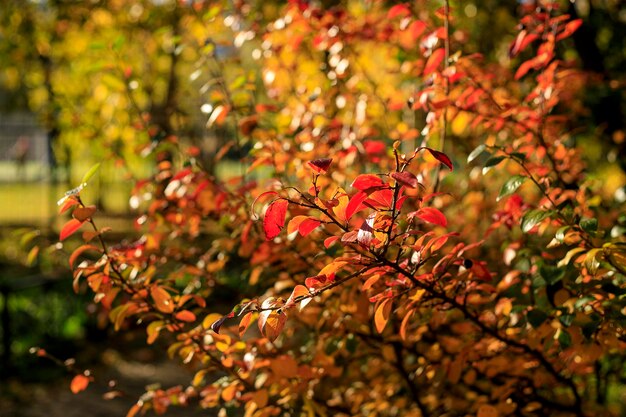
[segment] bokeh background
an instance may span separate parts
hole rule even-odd
[[[114,242],[133,235],[134,214],[131,192],[135,180],[148,176],[155,167],[150,148],[165,135],[174,134],[203,151],[201,155],[214,155],[234,133],[233,127],[212,125],[219,114],[211,103],[216,102],[214,83],[224,83],[242,95],[229,97],[233,104],[250,101],[248,95],[264,95],[259,84],[261,39],[255,38],[255,30],[280,17],[284,1],[245,1],[206,2],[190,0],[2,0],[0,10],[0,416],[123,415],[151,379],[174,382],[188,377],[130,332],[120,335],[108,328],[88,295],[73,294],[71,275],[67,268],[68,251],[57,241],[59,226],[56,203],[65,191],[79,184],[83,173],[100,161],[99,173],[84,192],[84,198],[98,205],[101,221],[116,231],[108,236]],[[603,180],[606,194],[624,192],[626,161],[625,113],[626,59],[626,8],[620,0],[580,0],[562,2],[561,7],[585,22],[566,45],[564,56],[589,72],[589,86],[583,89],[588,110],[577,138],[586,146],[591,175]],[[478,52],[503,63],[509,60],[508,53],[520,7],[519,0],[452,1],[454,25],[467,35],[462,41],[465,53]],[[61,360],[71,358],[107,373],[106,381],[124,380],[126,395],[93,408],[97,391],[74,397],[68,390],[69,379],[65,367],[29,352],[35,347],[43,347]],[[203,165],[223,179],[240,171],[237,161],[246,148],[225,151],[225,158],[215,166],[208,157]],[[158,136],[138,126],[136,115],[147,110],[159,130]],[[356,7],[367,0],[318,1],[324,7]],[[435,9],[437,2],[417,1],[417,7]]]

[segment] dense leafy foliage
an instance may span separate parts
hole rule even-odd
[[[201,2],[180,2],[162,18],[175,17],[168,59],[187,62],[175,68],[194,80],[207,77],[200,89],[207,129],[231,135],[219,148],[185,135],[190,122],[174,97],[148,88],[150,78],[137,67],[97,69],[118,100],[110,103],[111,92],[98,94],[108,105],[110,120],[119,116],[134,147],[155,164],[152,176],[137,181],[131,201],[138,213],[136,242],[109,245],[105,229],[96,225],[98,209],[81,199],[82,185],[60,200],[61,213],[72,213],[60,232],[60,241],[83,240],[69,258],[76,292],[87,287],[120,332],[135,323],[145,327],[147,344],[165,343],[169,354],[196,372],[187,387],[149,389],[128,415],[192,403],[229,412],[238,407],[248,416],[293,415],[481,415],[619,415],[623,373],[626,253],[620,196],[614,178],[602,184],[588,174],[585,151],[577,141],[577,123],[586,113],[581,94],[589,77],[563,51],[582,23],[550,2],[522,2],[520,20],[504,60],[463,52],[467,38],[458,11],[442,6],[353,2],[327,9],[295,0],[284,6],[270,6],[275,17],[267,23],[262,6],[237,2],[234,8]],[[213,169],[226,156],[242,155],[241,172],[218,180]],[[237,288],[241,298],[223,312],[219,297],[224,287]],[[76,393],[88,387],[91,375],[77,374],[70,388]],[[249,54],[254,59],[231,73],[226,66]],[[102,47],[132,54],[117,38]],[[133,47],[151,54],[150,44],[135,43]],[[237,58],[220,56],[219,49],[231,49]]]

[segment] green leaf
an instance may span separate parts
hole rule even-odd
[[[502,187],[496,201],[500,201],[502,198],[512,194],[522,185],[527,178],[523,176],[519,175],[515,175],[507,180]]]
[[[86,172],[81,181],[81,184],[85,184],[86,183],[90,180],[100,167],[101,163],[98,163],[94,165]]]
[[[526,154],[519,152],[514,152],[509,154],[510,157],[516,159],[520,161],[524,161],[526,158]]]
[[[562,280],[565,274],[565,270],[561,268],[549,265],[542,265],[539,269],[539,273],[548,285],[553,285]]]
[[[561,347],[565,349],[571,346],[572,342],[572,340],[570,334],[566,331],[562,329],[559,330],[558,340],[561,346]]]
[[[121,49],[125,42],[125,38],[123,35],[119,35],[114,41],[112,46],[113,50],[117,51],[121,50]]]
[[[480,144],[468,155],[467,159],[467,163],[470,163],[478,157],[482,153],[486,150],[486,145],[484,144]]]
[[[598,229],[598,220],[595,218],[585,218],[581,219],[579,224],[582,229],[586,232],[592,234],[594,234]]]
[[[565,233],[569,230],[571,226],[563,226],[556,231],[555,237],[559,242],[563,242],[565,237]]]
[[[551,211],[546,211],[542,209],[535,209],[528,212],[522,217],[521,222],[521,227],[523,232],[527,233],[531,230],[538,224],[542,222],[545,218],[549,217],[552,213]]]
[[[527,315],[527,319],[530,324],[535,328],[536,328],[542,324],[548,317],[546,313],[539,309],[535,309],[528,311]]]
[[[573,323],[575,316],[574,314],[564,314],[559,317],[559,321],[565,326],[568,327]]]
[[[482,171],[483,175],[487,173],[490,169],[491,168],[497,165],[507,158],[504,156],[497,156],[495,157],[490,157],[485,163]]]

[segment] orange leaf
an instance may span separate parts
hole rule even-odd
[[[413,314],[415,310],[411,309],[406,314],[401,323],[399,334],[402,340],[406,340],[406,333],[407,329],[410,319]]]
[[[383,331],[389,319],[391,311],[392,304],[390,299],[386,299],[381,302],[376,310],[374,319],[375,321],[376,330],[380,333]]]
[[[285,313],[281,311],[280,313],[272,310],[273,311],[264,311],[260,313],[260,317],[259,323],[262,324],[261,331],[264,336],[268,339],[273,342],[280,334],[286,322],[287,317]]]
[[[445,56],[445,52],[443,48],[439,48],[432,52],[432,53],[428,59],[423,72],[423,76],[426,76],[437,70],[437,69],[443,60]]]
[[[349,203],[349,197],[342,188],[337,191],[341,194],[337,198],[338,203],[334,208],[333,206],[333,211],[336,216],[339,220],[344,222],[348,220],[347,214],[347,207]]]
[[[564,30],[556,37],[556,41],[558,41],[570,36],[581,26],[583,22],[582,19],[578,19],[570,21],[566,24]]]
[[[188,310],[183,310],[177,313],[176,312],[175,318],[178,320],[191,323],[191,322],[195,322],[196,318],[195,314]]]
[[[93,206],[79,207],[78,207],[73,211],[72,216],[76,219],[82,222],[83,222],[92,217],[92,215],[97,211],[96,206],[91,205]]]
[[[248,328],[252,320],[252,319],[254,312],[247,312],[243,317],[240,322],[238,330],[239,332],[240,337],[243,337],[244,334]]]
[[[397,4],[390,8],[388,12],[387,18],[392,19],[396,17],[404,17],[410,15],[410,10],[407,4]]]
[[[169,293],[164,289],[155,285],[150,292],[151,296],[155,303],[157,309],[164,313],[172,313],[174,309],[174,304]]]
[[[362,286],[362,290],[365,291],[372,287],[381,277],[381,275],[379,274],[374,274],[366,280],[364,284]]]
[[[278,199],[271,203],[266,211],[263,224],[266,237],[267,240],[271,240],[280,234],[280,232],[284,226],[288,204],[288,201],[283,199]]]
[[[307,298],[310,294],[310,292],[306,286],[300,285],[296,285],[290,296],[285,304],[286,308],[293,306],[295,303],[300,301],[300,311],[311,301],[311,297]]]
[[[77,374],[72,380],[70,386],[72,393],[76,394],[84,390],[88,387],[90,380],[88,377],[82,374]]]
[[[222,399],[227,402],[233,400],[238,392],[236,383],[234,383],[224,388],[221,394]]]
[[[60,241],[63,241],[74,233],[81,227],[84,222],[80,221],[76,219],[71,219],[64,225],[60,233]]]
[[[77,258],[84,252],[88,250],[100,251],[100,250],[97,246],[91,245],[86,244],[79,247],[73,251],[69,259],[69,264],[71,269],[73,266]]]
[[[515,80],[518,80],[528,73],[528,71],[534,67],[535,63],[534,59],[532,59],[526,61],[522,63],[518,69],[515,74]]]
[[[308,216],[303,215],[299,215],[294,217],[288,222],[287,229],[287,233],[290,234],[298,230],[300,225],[304,220],[308,218]]]
[[[135,417],[140,410],[141,412],[141,405],[137,404],[134,404],[129,410],[126,416],[127,417]]]

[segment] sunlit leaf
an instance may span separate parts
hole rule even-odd
[[[77,231],[84,223],[83,221],[80,221],[76,219],[71,219],[65,224],[61,230],[59,238],[61,242],[62,241],[66,239]]]
[[[98,170],[100,168],[101,164],[102,163],[97,163],[91,167],[84,175],[81,181],[81,184],[86,184],[93,176]]]
[[[278,236],[284,226],[288,204],[288,201],[283,199],[278,199],[271,203],[266,211],[263,223],[266,239],[271,240]]]
[[[90,378],[82,374],[77,374],[79,375],[75,375],[71,382],[70,387],[72,393],[76,394],[80,392],[85,390],[88,386],[90,382]]]

